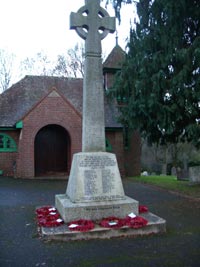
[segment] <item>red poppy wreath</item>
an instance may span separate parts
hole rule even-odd
[[[109,228],[122,228],[120,227],[124,226],[124,220],[116,217],[108,217],[106,218],[105,218],[101,220],[99,225],[102,227]]]
[[[70,221],[72,222],[68,223],[68,226],[71,231],[75,231],[86,232],[91,230],[95,227],[94,223],[90,220],[80,219],[81,220]]]
[[[126,222],[125,224],[131,228],[134,228],[135,229],[143,227],[147,225],[148,221],[142,217],[138,216],[137,216],[133,218],[129,217],[126,217],[125,222]]]
[[[46,207],[42,207],[37,209],[36,208],[37,220],[39,226],[48,227],[54,227],[59,226],[65,222],[61,219],[59,214],[55,208],[51,206],[44,206]]]
[[[143,205],[139,205],[139,213],[143,213],[148,212],[148,207],[147,207]]]

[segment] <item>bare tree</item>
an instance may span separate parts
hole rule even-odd
[[[2,49],[0,51],[0,91],[5,91],[9,86],[10,85],[13,72],[13,69],[14,55],[9,53],[6,51]]]
[[[84,49],[82,45],[80,45],[76,44],[74,48],[69,49],[66,54],[58,55],[57,58],[56,62],[51,61],[48,57],[43,51],[38,53],[33,57],[28,57],[24,60],[21,63],[21,74],[28,75],[47,75],[51,76],[74,77],[83,77],[84,59]]]
[[[28,57],[24,60],[21,63],[21,72],[26,75],[53,75],[53,63],[48,57],[45,53],[46,52],[40,51],[42,52],[38,52],[34,57]]]
[[[75,77],[79,76],[83,77],[84,75],[84,49],[83,45],[79,46],[81,45],[76,44],[74,48],[75,49],[69,49],[68,51],[68,55],[70,60],[69,61],[69,65],[72,72],[74,76]]]
[[[65,55],[58,55],[57,58],[56,66],[54,67],[53,74],[54,76],[58,76],[69,77],[70,75],[69,69],[67,65],[67,60]]]
[[[67,55],[60,55],[57,57],[57,61],[56,65],[54,69],[54,75],[66,77],[83,77],[84,73],[84,49],[83,45],[76,44],[74,48],[68,50],[66,54]]]

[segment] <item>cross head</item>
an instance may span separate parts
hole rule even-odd
[[[97,53],[101,53],[101,40],[105,38],[108,33],[113,33],[115,30],[115,18],[109,16],[108,12],[100,6],[100,0],[85,0],[85,6],[81,7],[76,13],[72,12],[70,16],[70,29],[75,29],[78,35],[86,41],[86,52]]]

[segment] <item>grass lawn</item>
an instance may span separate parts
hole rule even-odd
[[[132,177],[131,178],[132,180],[138,182],[145,183],[157,186],[161,188],[173,191],[190,196],[197,198],[200,198],[200,185],[195,184],[191,184],[191,182],[187,181],[180,181],[174,176],[150,176],[152,175],[148,176]]]

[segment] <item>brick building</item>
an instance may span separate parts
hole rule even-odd
[[[46,76],[27,76],[0,95],[0,174],[17,177],[29,178],[49,176],[57,177],[69,175],[73,154],[81,151],[82,121],[82,96],[83,80],[79,78],[69,78]],[[137,133],[133,134],[129,139],[129,143],[128,147],[124,145],[124,131],[122,126],[117,121],[118,112],[116,103],[107,99],[105,93],[105,117],[106,147],[107,151],[115,153],[117,157],[119,166],[122,176],[131,176],[140,174],[140,139]],[[105,91],[109,89],[112,84],[115,72],[120,69],[121,63],[125,57],[124,52],[117,44],[103,64],[103,74]]]

